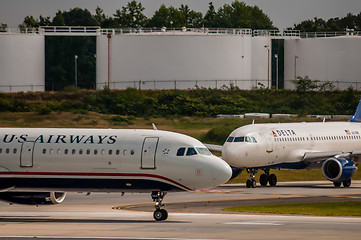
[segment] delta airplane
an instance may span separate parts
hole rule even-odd
[[[211,154],[203,144],[194,138],[185,135],[167,131],[130,129],[92,129],[18,128],[0,128],[0,200],[22,204],[43,204],[50,203],[57,204],[63,201],[67,192],[150,192],[155,205],[154,219],[158,221],[167,219],[168,213],[163,207],[162,200],[167,192],[176,191],[192,191],[200,189],[211,188],[224,183],[231,178],[232,171],[229,165],[221,159]]]
[[[276,186],[277,182],[277,178],[275,174],[269,174],[270,169],[306,169],[321,168],[325,178],[333,182],[335,187],[340,187],[342,183],[345,188],[351,186],[351,177],[356,173],[357,169],[356,165],[359,163],[361,155],[361,98],[354,116],[347,122],[338,122],[286,123],[252,124],[237,128],[230,134],[223,146],[211,145],[207,145],[210,150],[222,151],[222,158],[232,166],[240,169],[240,173],[245,168],[250,175],[250,179],[246,183],[247,188],[256,187],[255,175],[259,169],[265,171],[260,177],[260,182],[261,186],[265,186],[269,183],[270,186]]]

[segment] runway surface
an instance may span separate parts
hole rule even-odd
[[[152,216],[154,209],[150,194],[110,194],[101,193],[88,195],[70,192],[62,205],[33,206],[11,205],[0,202],[0,239],[27,239],[35,237],[42,239],[183,239],[318,239],[360,239],[361,233],[361,217],[332,217],[289,215],[250,214],[230,213],[222,211],[224,207],[244,205],[253,205],[275,203],[361,201],[361,181],[353,181],[351,188],[334,188],[331,182],[313,182],[279,183],[278,187],[260,187],[253,189],[248,189],[241,185],[226,185],[211,190],[195,192],[168,193],[164,201],[169,214],[168,220],[163,222],[155,222]]]

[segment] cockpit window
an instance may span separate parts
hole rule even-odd
[[[227,140],[227,142],[244,142],[253,143],[257,143],[256,139],[254,137],[246,136],[242,136],[238,137],[229,137]]]
[[[197,154],[196,150],[192,147],[189,147],[187,150],[187,151],[186,155],[189,156],[196,155]]]
[[[184,148],[179,148],[177,152],[177,156],[184,156],[185,150],[187,148],[182,147]]]
[[[198,148],[196,148],[199,154],[204,155],[212,155],[208,149],[206,148],[196,147]]]
[[[243,137],[235,137],[234,142],[244,142],[245,141],[245,137],[241,136]]]

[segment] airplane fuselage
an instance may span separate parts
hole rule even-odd
[[[241,127],[233,131],[223,146],[222,152],[222,156],[227,162],[236,167],[247,168],[261,168],[268,167],[293,169],[312,168],[313,164],[308,164],[304,162],[305,153],[314,152],[346,152],[360,149],[361,143],[361,124],[349,122],[315,122],[311,123],[254,124]],[[244,136],[244,140],[239,138]]]
[[[198,189],[214,187],[225,182],[229,179],[231,171],[228,165],[222,160],[208,152],[204,145],[197,140],[188,136],[171,132],[154,130],[116,129],[78,129],[32,128],[0,128],[0,190],[17,191],[75,191],[128,192],[135,191],[139,192],[156,190],[165,191],[190,191]],[[178,152],[184,150],[183,155]]]

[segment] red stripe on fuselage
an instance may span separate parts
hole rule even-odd
[[[0,175],[22,175],[33,176],[37,175],[42,176],[91,176],[115,177],[144,177],[161,179],[170,182],[183,188],[189,191],[193,191],[194,190],[173,180],[163,176],[153,174],[133,173],[94,173],[72,172],[0,172]]]

